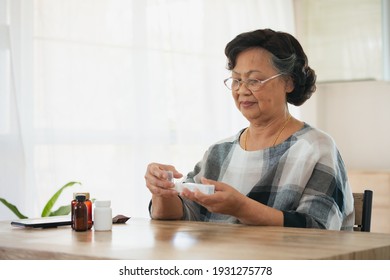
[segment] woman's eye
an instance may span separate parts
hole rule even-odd
[[[253,85],[251,86],[256,85],[260,82],[258,80],[252,79],[248,79],[247,82],[248,85]]]

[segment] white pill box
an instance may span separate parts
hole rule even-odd
[[[197,189],[201,192],[205,194],[214,194],[215,190],[215,186],[213,185],[209,185],[193,183],[175,183],[175,190],[179,192],[180,194],[183,190],[183,188],[187,188],[189,190],[193,192]]]

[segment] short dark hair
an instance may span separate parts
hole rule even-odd
[[[241,33],[226,45],[225,54],[228,60],[227,67],[230,71],[235,67],[237,56],[242,52],[248,49],[257,48],[263,48],[272,54],[271,59],[271,63],[279,72],[292,78],[294,85],[294,90],[287,94],[287,102],[297,106],[301,105],[308,100],[316,89],[315,83],[316,79],[315,71],[308,66],[308,59],[302,47],[296,38],[288,33],[266,29],[261,29],[243,33]]]

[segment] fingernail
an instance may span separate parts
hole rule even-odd
[[[175,181],[173,180],[174,176],[173,178],[173,172],[171,171],[166,171],[167,176],[167,180],[171,182]]]

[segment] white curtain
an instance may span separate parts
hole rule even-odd
[[[225,44],[240,32],[267,27],[294,33],[293,1],[279,0],[164,0],[60,0],[12,1],[0,0],[8,8],[3,25],[11,30],[11,44],[4,48],[6,55],[1,55],[2,79],[12,84],[10,60],[19,64],[14,89],[0,87],[0,135],[1,145],[0,196],[16,203],[29,216],[39,216],[44,204],[57,189],[69,181],[79,181],[83,185],[66,190],[56,206],[69,203],[73,192],[77,190],[90,191],[92,198],[112,200],[113,215],[120,213],[129,216],[148,217],[147,207],[150,197],[143,178],[148,163],[154,161],[171,164],[184,174],[191,170],[210,144],[236,133],[248,124],[235,107],[230,94],[221,81],[228,76],[224,51]],[[18,139],[2,143],[13,136],[6,128],[10,118]],[[14,217],[0,204],[1,220]],[[13,33],[12,17],[19,18]]]

